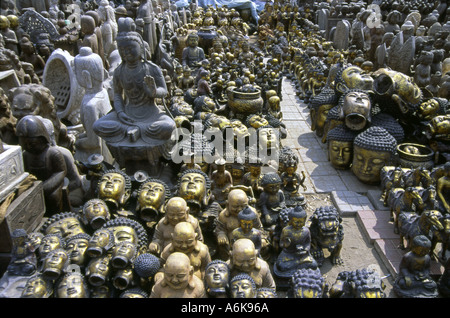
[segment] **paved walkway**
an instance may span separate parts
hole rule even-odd
[[[393,223],[389,221],[390,215],[389,211],[379,199],[381,194],[380,187],[361,183],[350,170],[338,170],[332,167],[328,160],[326,146],[311,128],[311,124],[308,107],[296,96],[294,87],[290,80],[284,78],[282,88],[282,95],[281,108],[288,133],[286,139],[282,140],[283,146],[291,146],[299,155],[301,161],[297,170],[306,172],[306,179],[304,183],[307,187],[306,193],[329,193],[334,204],[343,217],[355,217],[362,230],[361,234],[367,237],[376,250],[391,274],[395,277],[402,257],[406,252],[398,248],[400,235],[394,234]],[[443,266],[433,260],[431,269],[433,274],[440,275],[443,271]],[[436,248],[440,250],[440,245]]]

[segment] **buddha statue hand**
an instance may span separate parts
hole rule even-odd
[[[157,87],[155,81],[153,77],[149,75],[148,75],[144,77],[144,80],[150,91],[151,98],[152,97],[156,97],[157,89]]]
[[[124,124],[129,125],[134,123],[134,120],[126,114],[123,110],[119,110],[118,112],[117,110],[117,116],[121,123],[122,122]]]

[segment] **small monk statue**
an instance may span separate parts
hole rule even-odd
[[[194,269],[190,262],[189,258],[185,253],[175,252],[168,257],[163,267],[163,278],[157,281],[152,288],[150,298],[205,298],[206,296],[205,288],[202,280],[195,275],[194,274]]]
[[[163,251],[165,247],[171,243],[172,239],[172,234],[176,225],[180,222],[188,222],[192,224],[197,234],[197,240],[203,241],[203,236],[198,219],[193,216],[189,213],[190,210],[185,200],[180,197],[172,197],[167,203],[165,216],[160,220],[156,226],[152,241],[149,246],[149,252],[158,255]]]
[[[161,252],[161,261],[164,263],[168,256],[175,252],[180,252],[186,254],[189,258],[194,269],[194,275],[203,280],[205,277],[206,266],[211,262],[211,258],[208,246],[197,239],[197,235],[192,225],[187,222],[179,222],[174,228],[172,235],[172,242]],[[155,277],[155,282],[161,277],[157,274]]]
[[[259,256],[261,254],[262,242],[263,242],[262,238],[262,234],[261,230],[254,228],[254,225],[257,220],[258,216],[255,210],[249,206],[248,206],[238,213],[239,227],[233,230],[232,234],[232,238],[231,242],[232,244],[239,239],[244,238],[250,239],[254,244]]]

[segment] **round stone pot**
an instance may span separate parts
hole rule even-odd
[[[409,168],[413,169],[417,168],[422,167],[429,170],[433,167],[434,163],[434,151],[428,147],[424,145],[412,143],[402,143],[397,146],[398,157],[400,165],[404,168]],[[418,153],[412,153],[406,150],[410,147],[413,147],[418,150]]]
[[[238,88],[234,87],[227,91],[228,99],[228,105],[235,113],[246,114],[252,114],[260,112],[263,106],[263,99],[261,96],[261,91],[257,89],[255,92],[240,92],[236,90]]]

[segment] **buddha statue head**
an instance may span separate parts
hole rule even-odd
[[[66,240],[66,249],[69,255],[70,263],[75,264],[83,268],[87,262],[88,256],[86,252],[91,236],[85,233],[81,233],[70,237]]]
[[[242,230],[245,234],[246,233],[250,232],[253,227],[254,227],[255,221],[258,217],[255,210],[249,206],[246,206],[245,208],[238,213],[239,226]]]
[[[241,273],[232,277],[230,281],[230,298],[256,298],[257,287],[253,278],[249,274],[245,273]]]
[[[327,140],[328,158],[333,167],[337,169],[346,169],[350,168],[353,158],[353,141],[357,134],[355,131],[348,129],[345,125],[340,125],[328,131]]]
[[[252,114],[248,116],[246,120],[246,124],[248,128],[253,127],[251,128],[257,129],[264,126],[268,126],[269,124],[269,123],[262,115],[256,114]]]
[[[98,197],[107,203],[111,211],[123,206],[127,202],[130,197],[131,193],[131,180],[129,176],[124,172],[120,170],[116,169],[111,169],[104,172],[101,177],[98,183]]]
[[[272,151],[275,152],[279,149],[280,145],[280,135],[279,130],[269,125],[266,126],[262,126],[257,129],[258,142],[258,148],[261,150],[265,150],[267,155],[271,156],[273,154]]]
[[[226,262],[219,259],[217,259],[210,262],[206,265],[205,272],[204,283],[206,291],[209,297],[213,297],[228,296],[230,275],[230,270],[228,265]]]
[[[267,173],[262,176],[260,184],[263,187],[264,191],[270,194],[276,194],[281,188],[282,182],[281,178],[278,173],[272,172],[271,173]]]
[[[50,251],[60,248],[65,248],[66,246],[66,242],[59,234],[55,233],[53,234],[48,234],[43,237],[40,244],[38,249],[38,253],[40,258],[43,259],[47,256]]]
[[[294,208],[290,209],[288,213],[289,223],[288,223],[292,228],[297,229],[301,229],[306,224],[307,214],[305,210],[300,206],[295,206]]]
[[[130,288],[124,291],[120,294],[119,298],[148,298],[149,296],[149,294],[143,289],[139,287],[132,287],[134,288]]]
[[[152,279],[159,270],[161,266],[159,257],[149,253],[141,253],[135,260],[133,264],[134,270],[136,274],[140,277],[144,279]]]
[[[110,265],[111,255],[103,255],[103,256],[92,258],[87,265],[85,270],[85,274],[90,285],[95,287],[104,285],[108,280],[112,269]]]
[[[55,285],[55,298],[90,298],[90,293],[88,284],[83,274],[77,271],[73,271],[65,274]]]
[[[256,298],[278,298],[278,296],[274,289],[265,287],[260,287],[262,288],[258,288],[256,292]]]
[[[29,278],[22,292],[21,298],[49,298],[53,293],[53,283],[51,280],[44,278],[40,273]]]
[[[402,126],[395,117],[391,115],[386,113],[380,112],[372,117],[371,127],[372,126],[376,126],[384,128],[391,135],[395,138],[398,144],[402,142],[405,138],[405,134],[404,130]]]
[[[431,139],[432,138],[446,140],[450,140],[450,115],[446,114],[448,115],[439,115],[432,118],[428,124],[426,130],[427,128],[427,133]]]
[[[437,115],[440,109],[440,104],[438,99],[436,98],[431,98],[422,102],[418,108],[417,113],[420,119],[425,120],[427,121],[432,119],[433,117]]]
[[[110,212],[106,202],[97,198],[87,200],[82,209],[82,214],[84,222],[90,226],[94,230],[98,229],[111,218]]]
[[[289,298],[322,298],[326,285],[326,283],[319,269],[313,269],[309,268],[305,269],[303,268],[297,270],[292,276],[290,282],[290,286],[288,292]]]
[[[403,73],[385,68],[381,68],[374,72],[374,90],[377,95],[381,97],[388,97],[397,108],[388,111],[404,114],[413,113],[421,105],[423,94],[418,85],[414,82],[413,78]]]
[[[61,276],[67,268],[70,260],[68,252],[62,248],[58,248],[49,252],[43,260],[42,267],[41,271],[44,278],[52,280],[55,280]]]
[[[58,234],[64,239],[74,235],[82,233],[86,233],[82,222],[78,214],[71,212],[62,212],[52,216],[47,219],[41,227],[41,231],[44,235],[51,234]]]
[[[137,255],[137,251],[136,244],[128,241],[124,241],[115,245],[113,249],[112,248],[111,259],[110,263],[114,269],[124,269],[129,265],[133,263]]]
[[[337,72],[335,79],[335,90],[340,94],[344,93],[350,89],[358,89],[368,91],[373,91],[374,79],[368,74],[367,74],[358,66],[350,64],[344,64]]]
[[[136,282],[134,272],[132,265],[120,269],[116,269],[114,273],[111,278],[112,283],[114,287],[118,290],[123,290],[131,286]]]
[[[324,133],[324,128],[326,120],[327,120],[328,112],[336,106],[337,106],[339,100],[338,97],[333,90],[329,89],[323,89],[319,94],[311,98],[310,116],[311,118],[311,130],[315,131],[317,136],[321,137]]]
[[[178,186],[178,196],[184,199],[193,212],[198,211],[203,207],[208,205],[211,195],[211,182],[207,174],[200,170],[194,169],[188,169],[182,173],[179,179]]]
[[[112,230],[107,228],[100,228],[93,233],[89,240],[88,245],[86,252],[91,258],[95,258],[104,255],[112,249],[115,244],[115,239],[114,234]]]
[[[372,103],[368,91],[357,89],[350,89],[344,93],[343,93],[339,101],[340,108],[341,112],[341,117],[348,128],[352,130],[360,131],[366,127],[370,123],[371,119],[371,107]]]
[[[379,184],[380,180],[380,173],[382,168],[387,165],[393,165],[396,159],[397,153],[397,142],[394,137],[387,132],[383,127],[373,126],[359,134],[355,137],[353,145],[353,156],[351,169],[353,173],[361,182],[369,184]]]
[[[136,24],[133,19],[129,17],[124,18],[119,18],[117,22],[118,28],[118,32],[116,37],[117,47],[123,63],[135,63],[137,58],[137,60],[146,59],[146,52],[142,37],[136,30]]]
[[[113,232],[115,244],[119,244],[119,243],[124,241],[128,241],[136,245],[139,253],[145,250],[148,245],[148,235],[143,225],[138,222],[128,218],[122,217],[118,217],[107,222],[102,228],[106,228],[111,230]]]
[[[145,181],[139,188],[138,193],[138,199],[137,210],[139,211],[139,215],[142,220],[148,222],[153,222],[157,221],[159,216],[165,212],[165,205],[167,201],[170,197],[170,189],[168,185],[163,181],[159,179],[150,178]]]

